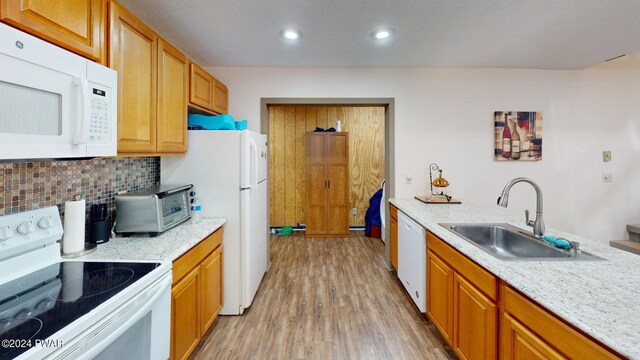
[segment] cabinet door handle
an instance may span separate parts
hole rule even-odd
[[[328,180],[328,188],[330,188],[330,180]]]
[[[324,187],[326,190],[327,186],[327,180],[325,180],[324,183]]]

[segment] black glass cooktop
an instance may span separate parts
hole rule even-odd
[[[85,262],[84,262],[60,262],[0,286],[0,339],[3,343],[0,347],[0,359],[13,359],[35,345],[37,341],[47,339],[55,333],[89,312],[158,267],[158,263]]]

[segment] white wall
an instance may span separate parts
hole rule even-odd
[[[409,197],[427,192],[429,162],[437,162],[444,170],[444,176],[451,182],[450,193],[468,202],[494,209],[497,198],[507,180],[519,176],[528,176],[539,183],[544,193],[544,212],[546,225],[604,242],[627,238],[625,227],[626,223],[640,223],[640,67],[629,69],[596,68],[578,71],[556,71],[501,69],[366,69],[342,68],[214,68],[208,69],[229,86],[229,110],[236,119],[248,119],[251,129],[260,130],[260,97],[395,97],[396,161],[396,197]],[[498,110],[539,111],[544,112],[543,133],[543,160],[539,162],[497,162],[493,160],[493,112]],[[523,216],[524,209],[536,210],[533,188],[518,183],[512,190],[508,212]],[[602,150],[612,150],[613,162],[602,163]],[[604,171],[613,173],[613,183],[602,183],[602,175]],[[405,174],[413,175],[413,184],[405,184]]]

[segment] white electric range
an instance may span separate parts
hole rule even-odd
[[[0,359],[165,359],[169,358],[170,317],[171,263],[163,261],[153,262],[111,262],[72,260],[62,259],[57,241],[62,238],[63,230],[57,206],[0,217]]]

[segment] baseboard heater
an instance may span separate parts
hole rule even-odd
[[[349,230],[356,231],[364,231],[366,227],[362,226],[351,226],[350,225]],[[306,231],[306,226],[302,225],[300,226],[296,226],[290,227],[294,230],[292,231]],[[278,230],[284,227],[282,226],[274,226],[269,228],[272,230]]]

